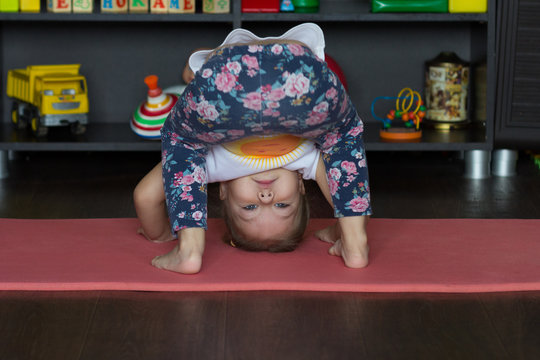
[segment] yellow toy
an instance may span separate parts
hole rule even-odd
[[[425,116],[426,110],[422,99],[419,93],[409,88],[404,88],[399,92],[397,97],[388,97],[384,96],[375,98],[371,106],[372,115],[383,123],[383,128],[380,132],[380,135],[383,140],[394,141],[413,141],[420,140],[422,135],[420,124]],[[379,99],[392,100],[396,100],[396,109],[389,111],[385,118],[381,118],[376,115],[374,109],[375,104]],[[402,126],[392,127],[393,122],[397,119],[402,120]]]
[[[450,13],[483,13],[487,12],[488,0],[449,0],[448,4],[448,8]]]
[[[19,3],[21,12],[26,12],[39,13],[41,9],[41,5],[39,0],[20,0]]]
[[[7,82],[7,95],[13,98],[11,117],[12,123],[17,128],[24,128],[30,123],[32,131],[36,136],[46,136],[49,127],[70,125],[72,133],[79,134],[85,133],[88,120],[88,114],[89,108],[87,92],[87,86],[85,77],[79,74],[80,64],[72,65],[37,65],[29,66],[25,69],[14,69],[8,71]]]
[[[3,0],[1,1],[0,2],[0,12],[18,12],[19,10],[19,1],[17,0]]]

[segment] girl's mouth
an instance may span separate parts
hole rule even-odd
[[[270,186],[275,180],[255,180],[255,182],[261,186],[266,187]]]

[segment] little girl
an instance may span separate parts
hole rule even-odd
[[[170,227],[180,240],[174,250],[153,260],[155,267],[183,273],[195,273],[200,271],[205,240],[206,216],[207,155],[210,148],[218,144],[228,144],[247,137],[286,134],[313,141],[321,152],[315,166],[315,177],[324,194],[333,206],[338,223],[317,233],[320,239],[333,243],[329,253],[343,257],[346,266],[354,268],[365,267],[368,262],[368,247],[365,227],[367,218],[371,213],[367,167],[362,139],[363,126],[352,103],[340,81],[324,62],[324,38],[321,30],[316,24],[306,23],[293,28],[278,38],[261,39],[241,28],[232,31],[221,46],[212,51],[198,51],[190,57],[189,64],[195,75],[169,116],[162,129],[162,175]],[[303,186],[295,171],[279,168],[220,183],[220,196],[227,203],[237,229],[244,231],[251,226],[261,236],[270,232],[286,234],[292,221],[297,221],[300,200],[298,195],[303,193]],[[242,194],[250,192],[250,188],[259,189],[254,199],[243,199]],[[141,221],[145,232],[145,221]]]

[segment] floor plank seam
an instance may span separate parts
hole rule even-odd
[[[97,312],[97,306],[102,296],[102,292],[99,292],[95,300],[91,315],[90,315],[81,346],[81,348],[78,355],[77,360],[81,360],[87,344],[87,341],[91,327],[92,327],[96,312]]]
[[[512,357],[508,348],[497,328],[493,319],[493,318],[487,308],[485,303],[485,299],[479,298],[478,297],[478,301],[479,299],[482,310],[487,317],[491,325],[493,330],[497,337],[499,342],[504,350],[506,358],[511,359],[511,358],[515,358],[517,357]]]

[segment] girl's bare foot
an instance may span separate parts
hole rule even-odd
[[[366,243],[362,245],[349,246],[345,246],[339,238],[329,250],[329,254],[336,256],[341,256],[346,266],[350,268],[363,268],[367,266],[369,262],[369,247]]]
[[[187,274],[195,274],[200,271],[202,264],[202,253],[192,252],[182,253],[179,249],[180,245],[176,245],[172,251],[166,254],[155,257],[152,261],[152,265],[160,269],[172,271]]]
[[[333,244],[328,251],[330,255],[341,256],[346,266],[350,268],[362,268],[367,266],[369,262],[369,247],[367,241],[367,236],[365,232],[365,219],[357,218],[340,218],[340,221],[324,229],[318,231],[314,234],[319,239],[328,243]],[[340,222],[345,223],[347,234],[346,242],[342,240],[343,236],[342,226]]]
[[[204,229],[195,228],[183,229],[178,234],[180,240],[173,250],[166,254],[155,257],[152,261],[152,265],[158,268],[185,274],[194,274],[200,272],[202,265],[202,256],[204,251],[205,241],[205,236]]]

